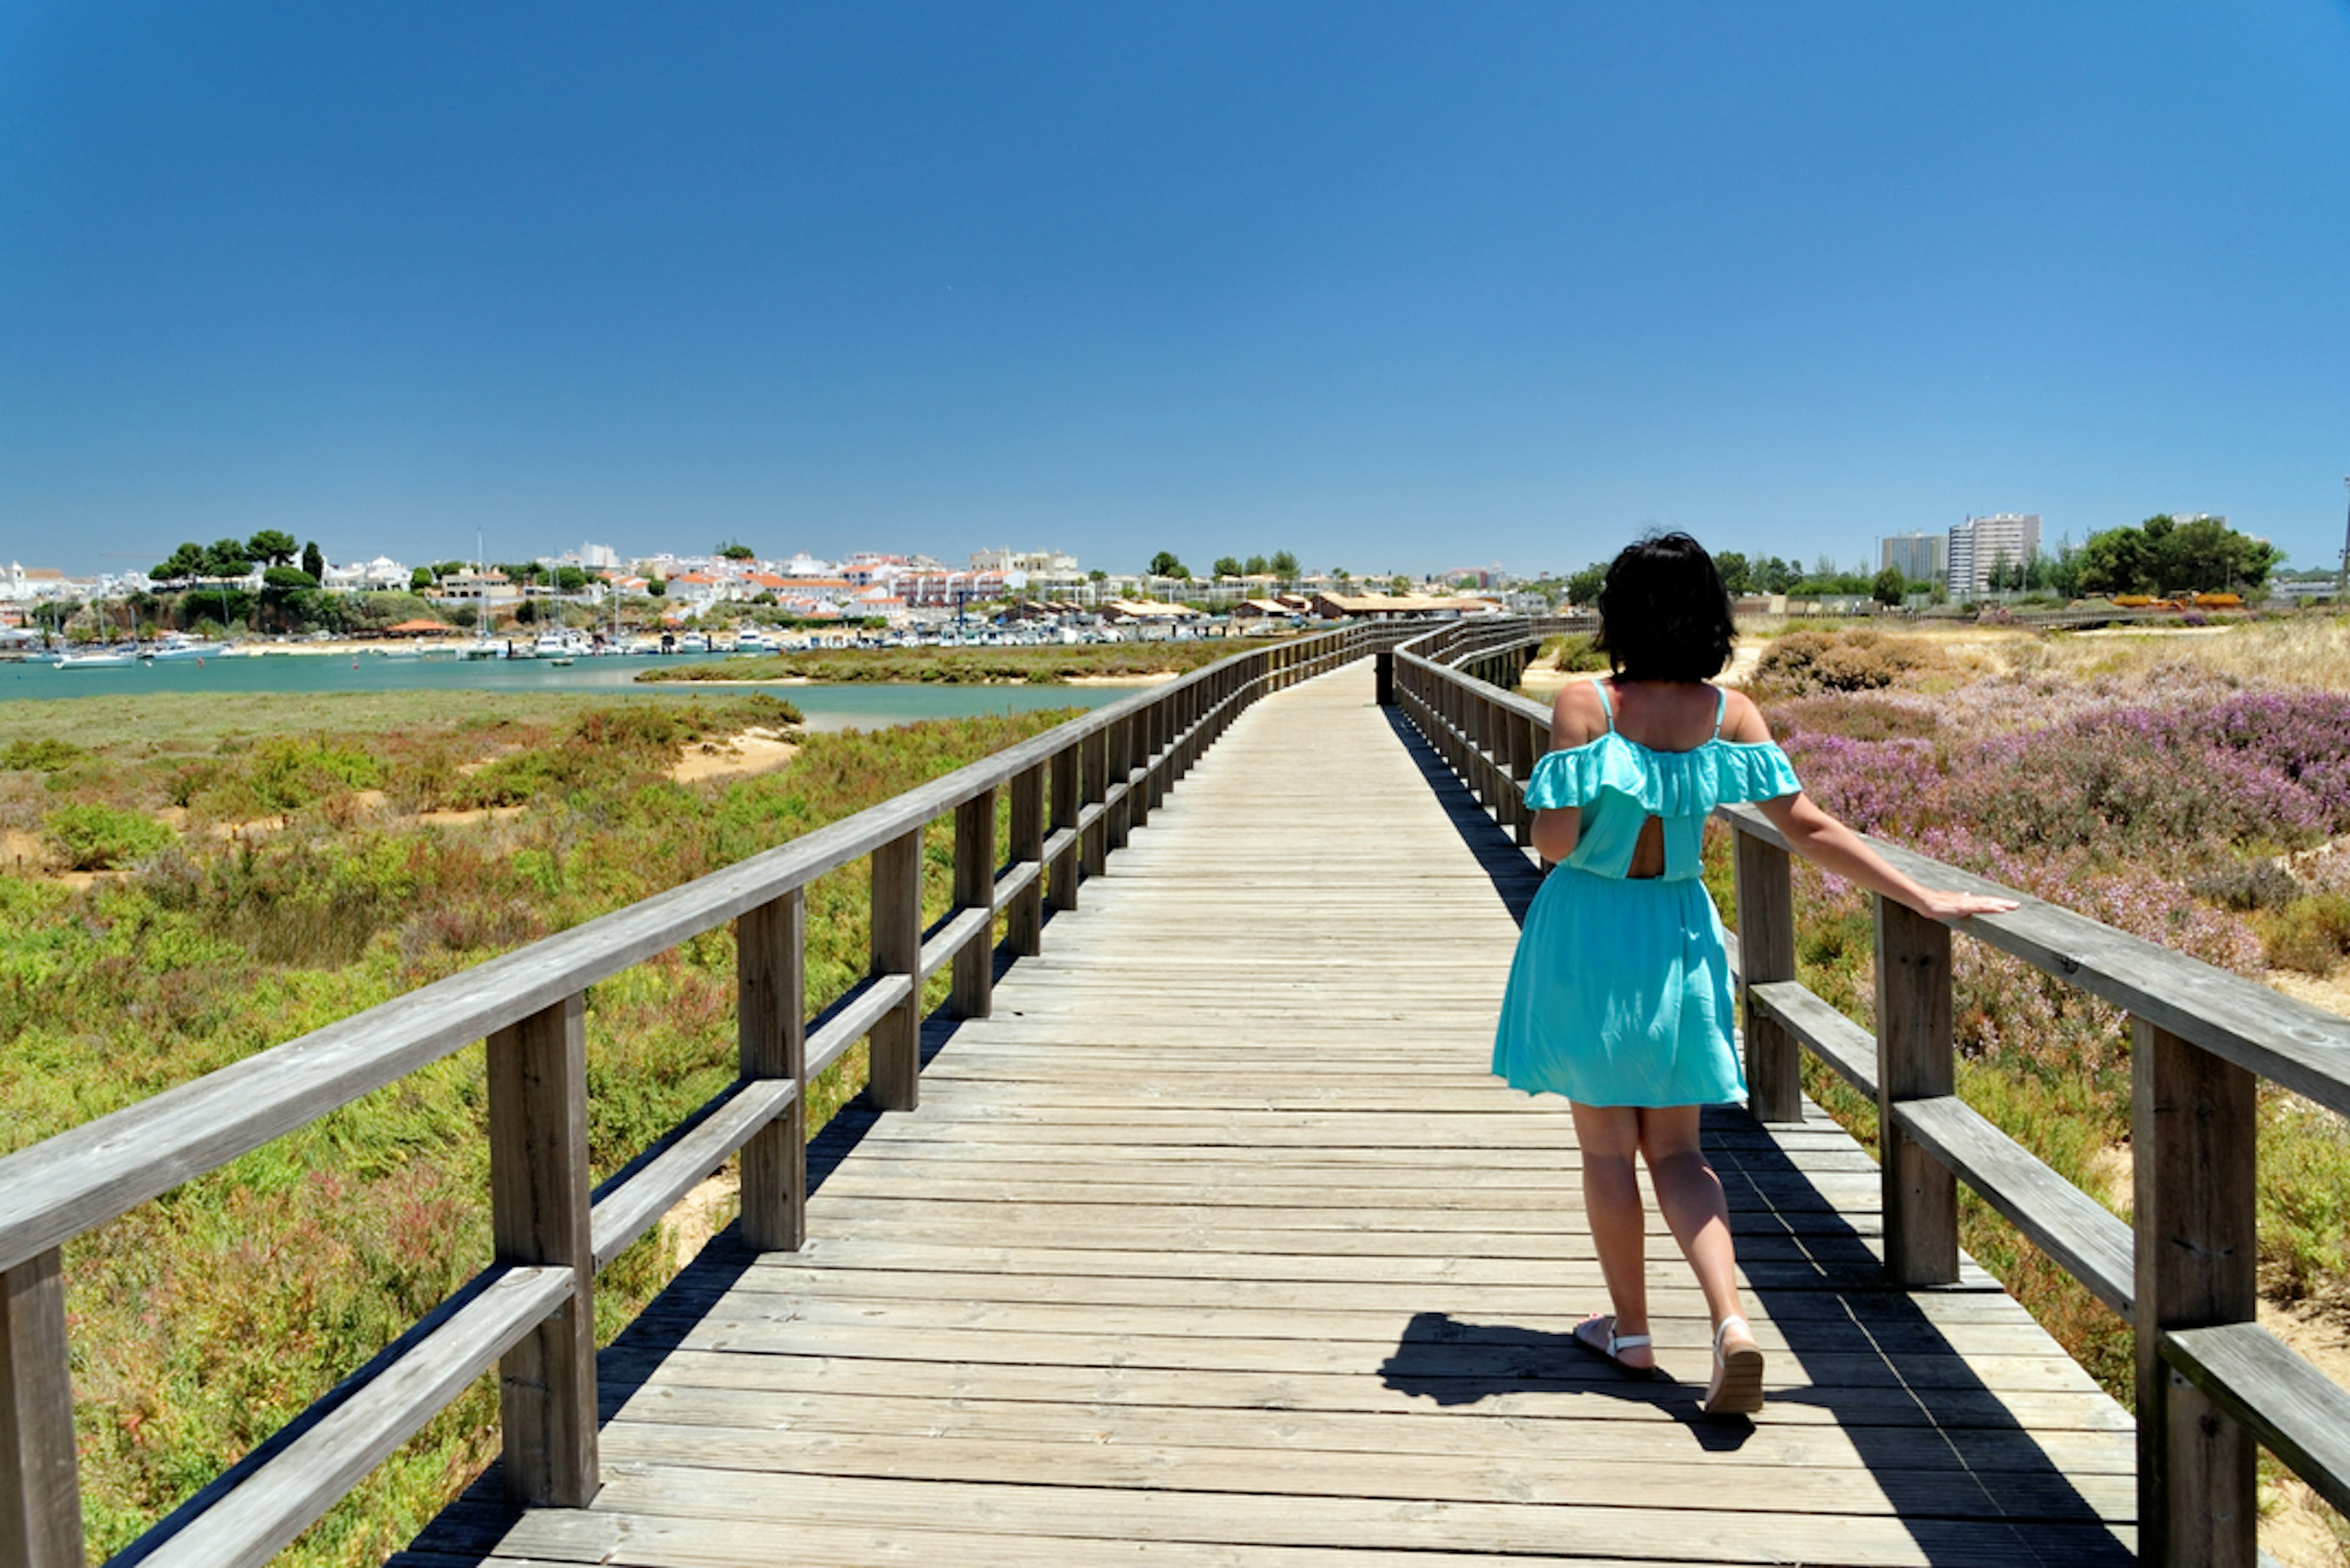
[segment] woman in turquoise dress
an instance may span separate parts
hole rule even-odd
[[[1708,554],[1685,533],[1633,544],[1610,564],[1599,599],[1600,636],[1613,675],[1564,687],[1553,705],[1552,744],[1526,786],[1536,850],[1555,865],[1527,912],[1503,1006],[1492,1069],[1514,1087],[1570,1101],[1582,1158],[1585,1206],[1613,1309],[1576,1326],[1577,1342],[1633,1375],[1653,1376],[1637,1158],[1647,1164],[1661,1210],[1700,1283],[1713,1324],[1713,1367],[1703,1406],[1709,1414],[1749,1413],[1762,1407],[1763,1361],[1742,1307],[1722,1186],[1700,1148],[1700,1107],[1745,1098],[1722,925],[1699,876],[1703,825],[1718,804],[1755,802],[1797,852],[1828,870],[1941,920],[2014,909],[2012,901],[1924,888],[1889,866],[1857,836],[1804,795],[1793,769],[1751,699],[1710,683],[1727,666],[1734,639],[1729,597]]]

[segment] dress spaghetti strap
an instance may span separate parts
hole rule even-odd
[[[1719,740],[1726,711],[1726,690],[1717,686],[1717,709],[1712,732],[1711,739]]]
[[[1601,704],[1608,731],[1612,733],[1614,727],[1614,717],[1612,704],[1607,694],[1605,678],[1595,678],[1591,683]]]

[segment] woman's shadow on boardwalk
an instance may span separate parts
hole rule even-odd
[[[1752,1422],[1702,1419],[1696,1406],[1700,1392],[1664,1373],[1645,1380],[1611,1368],[1566,1332],[1461,1320],[1444,1312],[1424,1311],[1412,1314],[1392,1355],[1379,1368],[1384,1386],[1410,1397],[1429,1399],[1439,1407],[1462,1407],[1497,1397],[1535,1396],[1602,1397],[1650,1407],[1690,1429],[1697,1446],[1708,1452],[1735,1451],[1754,1433]]]

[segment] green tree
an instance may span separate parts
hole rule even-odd
[[[2091,535],[2079,554],[2078,585],[2082,592],[2099,595],[2140,594],[2150,592],[2154,587],[2153,553],[2142,528],[2125,526]]]
[[[1213,573],[1218,579],[1236,578],[1243,575],[1243,566],[1239,558],[1228,555],[1218,557],[1213,564]]]
[[[1294,579],[1299,573],[1299,564],[1294,554],[1285,550],[1281,550],[1274,553],[1270,559],[1269,570],[1284,580]]]
[[[1565,581],[1565,597],[1571,605],[1586,607],[1596,605],[1604,584],[1607,569],[1604,565],[1591,564],[1570,576]]]
[[[665,597],[666,591],[666,580],[659,577],[653,577],[648,581],[647,592],[650,597],[656,598]]]
[[[317,589],[319,586],[318,580],[306,572],[289,566],[277,565],[268,566],[264,573],[265,589],[282,592],[302,589]]]
[[[1738,552],[1721,552],[1713,557],[1726,589],[1734,596],[1751,592],[1749,563],[1745,554]]]
[[[434,577],[432,568],[425,566],[418,566],[411,571],[411,592],[421,593],[432,586]]]
[[[562,592],[576,593],[583,590],[588,585],[589,576],[582,567],[565,566],[555,569],[555,586]]]
[[[327,564],[322,552],[315,541],[309,541],[304,547],[301,559],[302,569],[315,579],[323,582]]]
[[[203,553],[203,576],[217,577],[241,577],[249,575],[253,566],[253,557],[246,544],[232,538],[224,538],[217,541]]]
[[[1244,563],[1243,571],[1248,576],[1262,576],[1267,574],[1270,568],[1267,559],[1263,555],[1251,555]]]
[[[192,541],[182,543],[169,558],[150,570],[148,576],[156,581],[183,582],[206,575],[207,553],[202,545]]]
[[[2158,592],[2166,594],[2212,593],[2263,587],[2278,555],[2265,544],[2237,533],[2221,519],[2201,518],[2186,521],[2164,518],[2170,525],[2158,534],[2153,527],[2158,519],[2149,519],[2144,529],[2149,538]]]
[[[719,547],[716,553],[721,558],[736,561],[747,561],[755,559],[755,553],[751,547],[737,541],[731,540]]]
[[[445,578],[471,571],[471,563],[452,560],[434,563],[430,569],[432,576],[437,579]]]
[[[1108,575],[1106,570],[1099,568],[1094,568],[1087,573],[1087,580],[1092,583],[1098,584],[1107,581]]]
[[[1895,606],[1901,603],[1908,589],[1907,579],[1898,567],[1887,566],[1878,572],[1871,583],[1870,595],[1877,602],[1887,606]]]
[[[1412,585],[1409,579],[1404,574],[1396,574],[1389,578],[1387,586],[1389,592],[1397,596],[1404,596],[1410,592]]]
[[[1188,580],[1191,575],[1176,555],[1170,551],[1160,550],[1152,556],[1146,569],[1148,576]]]
[[[299,545],[293,535],[281,530],[268,529],[257,532],[245,543],[244,549],[251,559],[271,566],[284,566],[291,562],[299,552]]]
[[[2043,583],[2050,591],[2067,599],[2078,597],[2082,591],[2080,552],[2068,539],[2061,540],[2055,556],[2043,558]]]

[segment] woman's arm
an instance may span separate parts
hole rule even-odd
[[[1829,872],[1847,878],[1931,918],[1948,920],[1976,914],[2010,912],[2019,906],[2013,899],[1925,888],[1889,865],[1854,831],[1803,794],[1756,803],[1767,819],[1785,836],[1793,851]],[[1742,742],[1770,741],[1770,732],[1756,706],[1742,693],[1731,693],[1723,730],[1726,737]]]
[[[1590,681],[1577,680],[1560,689],[1554,698],[1549,750],[1568,750],[1595,739],[1607,729],[1607,715]],[[1535,811],[1530,836],[1534,847],[1545,862],[1563,863],[1572,853],[1579,838],[1580,809],[1572,807]]]

